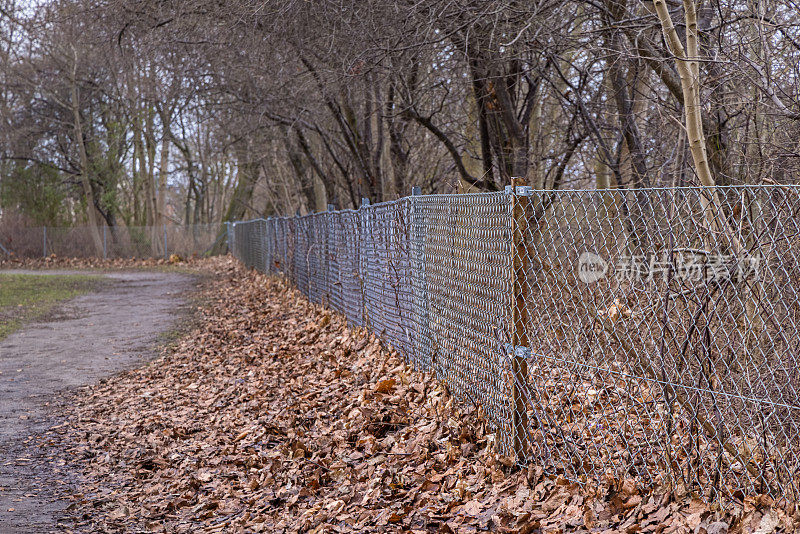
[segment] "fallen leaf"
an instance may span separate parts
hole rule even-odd
[[[475,500],[471,500],[464,504],[463,509],[466,514],[472,516],[476,516],[480,514],[483,508],[480,502]]]
[[[397,381],[393,378],[390,379],[382,380],[376,385],[375,390],[376,393],[390,393],[394,388]]]

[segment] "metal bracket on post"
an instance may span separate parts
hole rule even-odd
[[[419,186],[413,186],[411,191],[411,195],[414,196],[420,196],[421,194],[421,187]]]
[[[332,212],[335,211],[335,207],[334,204],[327,204],[327,210],[328,212]]]
[[[506,185],[504,191],[506,194],[510,194],[518,196],[533,196],[534,192],[534,188],[530,186]],[[520,179],[515,178],[511,180],[515,181]]]
[[[534,189],[530,186],[516,186],[514,187],[515,191],[516,196],[533,196]]]
[[[513,269],[512,332],[512,347],[530,347],[527,331],[526,293],[528,286],[526,279],[526,258],[528,254],[525,237],[527,229],[527,218],[525,204],[520,198],[515,197],[513,207]],[[517,462],[524,461],[527,451],[529,425],[527,412],[528,372],[528,359],[525,354],[515,350],[511,355],[512,382],[511,386],[512,400],[512,446]],[[533,191],[530,186],[519,185],[523,178],[512,178],[512,185],[506,187],[507,193],[510,189],[516,197],[532,196]]]
[[[366,197],[362,197],[361,202],[362,207],[370,206],[370,199]]]

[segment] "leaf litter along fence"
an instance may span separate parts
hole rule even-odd
[[[100,240],[100,250],[96,247],[90,227],[86,226],[64,227],[30,227],[4,226],[0,223],[0,255],[12,253],[18,257],[40,257],[54,254],[60,257],[142,258],[159,257],[167,258],[172,254],[188,257],[194,255],[203,255],[212,250],[221,234],[222,223],[184,225],[128,226],[102,227],[98,229]]]
[[[501,451],[581,483],[602,476],[635,477],[645,484],[682,486],[709,498],[767,492],[797,500],[800,480],[800,335],[800,265],[800,187],[745,186],[735,187],[584,191],[534,191],[523,186],[489,194],[410,196],[397,201],[299,217],[238,222],[228,226],[230,250],[247,265],[267,273],[282,273],[313,301],[343,313],[351,325],[369,328],[419,369],[434,373],[460,401],[480,406],[496,430]]]

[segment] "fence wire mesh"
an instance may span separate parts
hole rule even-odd
[[[582,484],[598,477],[636,477],[645,483],[681,486],[710,498],[767,492],[797,499],[800,468],[799,335],[800,188],[781,186],[582,191],[535,191],[523,187],[490,194],[415,196],[359,209],[231,224],[228,239],[232,252],[247,265],[268,273],[282,273],[312,300],[344,314],[352,325],[368,327],[418,368],[433,372],[460,401],[480,407],[497,432],[500,451]]]

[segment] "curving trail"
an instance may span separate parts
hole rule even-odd
[[[0,342],[0,531],[4,534],[57,532],[57,516],[68,503],[59,498],[60,487],[68,483],[70,475],[63,467],[56,464],[31,436],[40,435],[57,422],[58,405],[66,399],[66,390],[95,382],[118,371],[137,366],[155,356],[160,334],[171,331],[181,314],[186,294],[194,285],[195,278],[186,274],[141,271],[104,274],[110,281],[95,292],[75,298],[61,305],[46,319],[29,325]],[[47,276],[47,271],[15,271]]]

